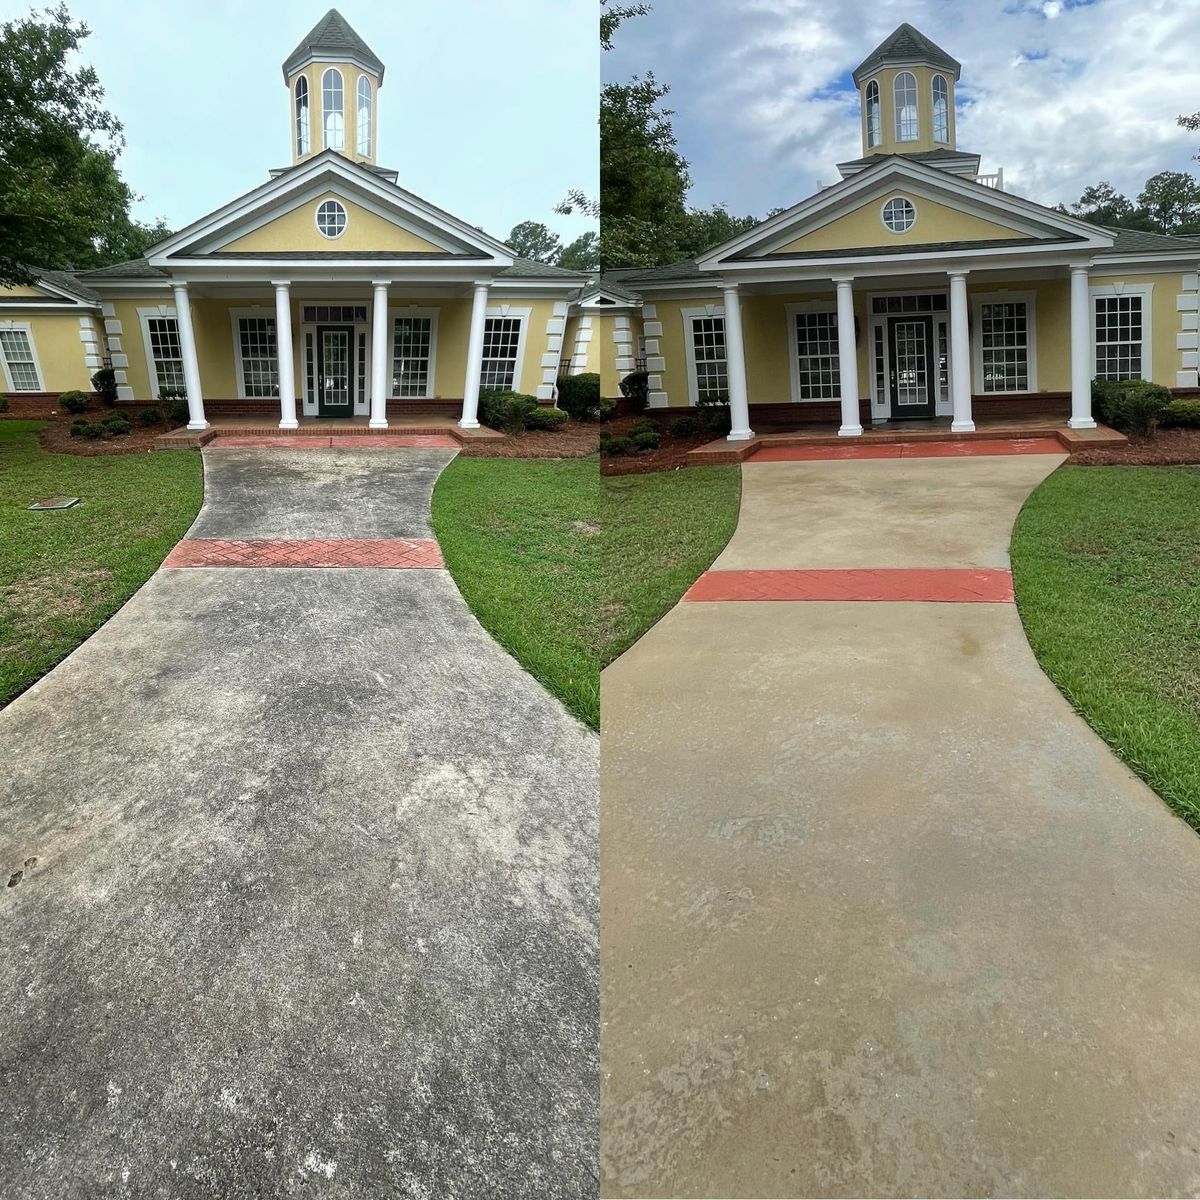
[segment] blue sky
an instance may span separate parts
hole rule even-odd
[[[1133,197],[1148,176],[1164,169],[1195,171],[1200,137],[1176,126],[1176,115],[1200,109],[1200,0],[699,0],[652,0],[652,13],[623,23],[601,65],[605,80],[622,80],[649,69],[673,90],[668,98],[681,151],[691,164],[694,205],[725,203],[737,214],[762,216],[773,207],[787,207],[838,179],[835,163],[861,154],[857,97],[848,74],[898,24],[909,21],[963,64],[958,91],[958,148],[983,154],[982,170],[1004,169],[1007,188],[1044,204],[1075,200],[1089,183],[1106,178]]]
[[[558,216],[552,209],[571,187],[598,192],[598,40],[596,0],[440,0],[430,3],[345,0],[336,7],[385,63],[386,75],[379,93],[379,163],[399,170],[399,184],[501,239],[521,219],[541,220],[568,241],[593,225],[586,218]],[[186,0],[67,0],[70,11],[94,30],[83,51],[100,75],[109,108],[123,121],[128,144],[118,164],[131,186],[146,198],[136,208],[141,220],[162,217],[179,228],[265,181],[269,168],[290,165],[289,99],[280,64],[329,7],[328,0],[304,4],[271,0]],[[0,0],[0,20],[27,15],[30,4]]]

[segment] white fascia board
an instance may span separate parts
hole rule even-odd
[[[578,288],[578,284],[568,281],[518,279],[496,279],[490,282],[490,292],[516,292],[536,294],[540,296],[565,297]]]
[[[785,241],[801,235],[797,228],[808,218],[818,216],[829,210],[846,211],[873,189],[885,190],[901,181],[908,185],[925,183],[934,192],[975,203],[974,207],[981,213],[1004,214],[1011,220],[1015,217],[1033,221],[1038,227],[1062,230],[1083,237],[1090,246],[1107,247],[1112,246],[1113,236],[1092,225],[1050,210],[1007,192],[1000,192],[946,171],[892,155],[882,157],[878,163],[812,196],[766,222],[721,245],[696,261],[700,270],[710,270],[726,266],[730,256],[773,239]]]
[[[102,295],[111,292],[170,290],[170,280],[164,278],[160,280],[125,280],[121,279],[105,280],[98,280],[91,284]]]
[[[1164,270],[1170,270],[1175,267],[1194,269],[1200,261],[1200,247],[1196,252],[1190,253],[1179,251],[1145,254],[1130,253],[1114,254],[1099,253],[1093,256],[1092,265],[1097,268],[1106,266],[1157,265]]]
[[[435,209],[425,201],[395,184],[382,180],[372,172],[335,152],[326,150],[287,174],[274,178],[186,227],[148,250],[145,255],[152,266],[165,266],[169,258],[198,243],[206,243],[232,227],[239,228],[268,204],[289,200],[335,177],[391,210],[407,210],[434,229],[459,242],[486,251],[500,266],[510,266],[514,260],[512,252],[501,243],[471,226]]]
[[[434,269],[428,264],[374,260],[357,261],[351,264],[331,264],[304,260],[274,261],[240,260],[235,264],[223,263],[207,266],[202,262],[184,262],[172,271],[171,282],[193,284],[265,284],[274,279],[286,280],[295,285],[314,283],[335,286],[343,284],[368,285],[375,279],[386,279],[396,286],[413,283],[468,285],[476,281],[492,283],[486,269],[477,264],[454,264],[453,268]]]
[[[32,316],[42,313],[56,313],[84,311],[89,312],[99,312],[101,307],[100,302],[56,302],[41,302],[31,297],[7,296],[0,296],[0,310],[19,310]],[[34,303],[28,303],[32,298]]]
[[[85,300],[45,279],[39,279],[34,282],[33,286],[49,295],[60,298],[66,305],[77,307],[93,308],[99,306],[94,302]]]

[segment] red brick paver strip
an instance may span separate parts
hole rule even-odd
[[[220,434],[208,443],[209,448],[301,449],[422,448],[459,449],[459,443],[449,435],[419,434],[398,434],[356,435],[352,439],[341,436],[291,435],[234,435]]]
[[[825,601],[991,603],[1012,603],[1014,599],[1011,572],[1001,568],[941,568],[937,569],[889,568],[869,569],[714,570],[703,574],[683,597],[685,601],[701,602],[720,601]]]
[[[923,441],[846,445],[784,446],[764,446],[746,460],[751,463],[797,461],[896,459],[1044,454],[1066,454],[1063,444],[1053,437],[993,439],[988,438],[939,441]]]
[[[262,568],[269,567],[350,568],[417,569],[444,567],[438,543],[432,539],[269,539],[254,540],[185,539],[176,545],[162,565],[167,568],[220,567]]]

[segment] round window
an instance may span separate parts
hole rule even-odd
[[[911,229],[915,222],[916,216],[915,208],[911,201],[902,197],[896,197],[887,201],[882,210],[882,217],[884,225],[892,232],[898,234],[906,232]]]
[[[319,205],[316,216],[316,222],[319,232],[327,238],[337,238],[345,231],[347,224],[347,214],[345,208],[336,200],[326,200]]]

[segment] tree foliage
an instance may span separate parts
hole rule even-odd
[[[1107,180],[1087,187],[1079,199],[1068,206],[1058,206],[1061,211],[1098,225],[1166,234],[1187,235],[1200,233],[1200,181],[1186,172],[1162,171],[1149,178],[1135,201],[1121,193]]]
[[[588,231],[563,247],[556,264],[563,269],[591,272],[599,268],[599,235],[593,231]]]
[[[514,227],[506,240],[507,245],[522,257],[544,263],[556,263],[562,249],[561,239],[544,224],[530,220],[521,222]]]
[[[132,220],[129,208],[136,198],[118,172],[115,159],[124,145],[121,123],[103,106],[103,90],[94,69],[86,65],[73,69],[68,62],[91,32],[86,25],[74,22],[63,3],[41,13],[0,23],[0,232],[0,285],[30,282],[33,268],[90,268],[136,256],[167,233],[162,224],[147,227]]]

